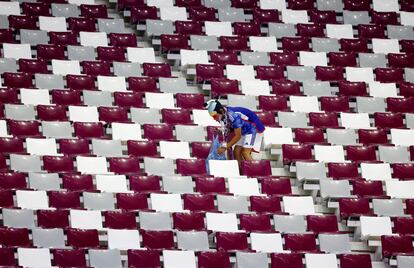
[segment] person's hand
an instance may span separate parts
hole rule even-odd
[[[225,147],[221,147],[217,149],[217,153],[218,155],[222,155],[226,150],[226,148]]]

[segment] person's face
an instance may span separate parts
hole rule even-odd
[[[216,112],[216,111],[212,111],[214,112],[210,113],[210,116],[212,116],[214,120],[219,122],[220,121],[221,121],[223,115],[219,113]]]

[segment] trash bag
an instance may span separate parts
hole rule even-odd
[[[213,141],[212,146],[210,150],[209,154],[206,160],[206,169],[208,174],[210,174],[209,165],[209,160],[226,160],[226,153],[224,153],[221,155],[218,154],[217,151],[221,146],[221,142],[220,144],[217,134],[213,136]]]

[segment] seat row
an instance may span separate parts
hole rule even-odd
[[[300,145],[290,144],[283,144],[282,147],[283,162],[286,164],[300,160],[307,161],[311,161],[315,160],[323,162],[344,162],[349,161],[364,162],[367,166],[369,162],[380,162],[376,157],[376,146],[371,146],[349,145],[348,146],[336,145],[316,145],[304,144]],[[409,153],[406,147],[390,147],[384,146],[379,148],[379,153],[383,160],[387,159],[392,163],[409,161]],[[396,159],[392,159],[393,155]],[[388,165],[390,163],[383,163]],[[386,176],[388,175],[384,174],[382,175]]]
[[[174,24],[173,17],[169,20],[145,19],[145,29],[148,36],[153,38],[158,37],[163,34],[172,34],[182,32],[189,34],[204,35],[217,37],[232,36],[259,36],[264,35],[277,37],[278,38],[295,36],[297,34],[303,37],[324,37],[342,39],[346,39],[359,38],[363,39],[380,38],[386,38],[403,40],[404,39],[412,40],[413,36],[412,32],[413,27],[411,21],[409,26],[392,25],[370,24],[358,24],[358,31],[354,34],[353,29],[353,25],[349,24],[318,24],[308,23],[306,14],[306,21],[304,18],[302,21],[285,23],[269,22],[267,29],[262,31],[260,24],[255,22],[240,22],[220,21],[204,21],[204,30],[201,23],[193,23],[191,31],[181,29],[180,24]],[[141,29],[140,24],[137,29]],[[411,15],[411,13],[407,12],[405,13]],[[405,33],[409,34],[404,36]],[[179,26],[177,31],[177,25]]]
[[[98,18],[108,18],[108,11],[106,5],[90,4],[79,4],[71,3],[67,4],[57,3],[53,3],[53,1],[36,3],[30,2],[22,2],[22,3],[11,1],[7,2],[1,3],[1,7],[2,11],[1,15],[16,15],[39,16],[53,16],[58,17],[62,16],[67,17],[75,17]]]
[[[127,60],[131,62],[145,63],[155,63],[155,57],[153,48],[148,48],[126,47],[110,47],[107,41],[106,33],[99,32],[95,33],[91,33],[81,32],[81,42],[83,46],[69,45],[67,47],[68,58],[74,61],[95,62],[95,48],[96,48],[99,59],[104,61],[98,61],[94,64],[105,64],[109,65],[111,63],[105,61],[114,61],[121,62]],[[2,43],[3,48],[4,58],[21,59],[27,59],[19,62],[20,69],[29,69],[28,63],[32,62],[30,73],[45,73],[50,72],[44,68],[48,66],[48,60],[52,60],[52,68],[55,59],[55,64],[60,61],[65,60],[65,47],[61,45],[46,45],[40,44],[36,45],[36,56],[39,60],[32,60],[32,51],[29,43],[20,43],[22,44]],[[88,73],[92,75],[104,74],[102,70],[97,73]],[[83,42],[95,42],[94,44],[90,43],[86,44]],[[17,64],[10,61],[11,64],[15,65]],[[105,72],[109,75],[109,70]],[[127,56],[125,58],[125,51]]]
[[[17,248],[17,262],[14,256],[14,250],[10,248],[3,248],[0,253],[3,258],[2,264],[12,267],[18,264],[23,266],[33,264],[32,260],[36,257],[36,265],[47,267],[67,266],[88,267],[87,265],[100,268],[109,265],[112,267],[124,267],[120,250],[90,249],[87,252],[83,249],[49,249],[43,248],[39,249],[21,248]],[[171,268],[177,265],[185,265],[185,267],[200,267],[211,268],[219,266],[225,268],[231,267],[231,259],[229,253],[222,251],[204,251],[196,252],[189,250],[182,251],[176,250],[164,250],[160,251],[147,249],[132,249],[127,251],[127,259],[125,264],[128,267],[138,267],[144,265],[148,267],[162,267]],[[338,255],[338,260],[336,254],[317,254],[309,253],[305,254],[293,253],[274,253],[270,255],[270,260],[272,267],[289,268],[302,268],[304,259],[308,268],[312,268],[319,267],[323,262],[328,268],[334,267],[347,268],[353,267],[357,264],[362,268],[372,268],[371,258],[369,254],[350,254]],[[266,253],[256,253],[240,251],[236,253],[235,263],[240,267],[249,267],[252,265],[259,267],[269,267],[269,261]],[[414,262],[410,256],[398,256],[400,264],[409,266],[398,266],[401,267],[408,267]],[[285,263],[289,259],[289,264]]]
[[[306,0],[300,1],[288,0],[290,1],[254,0],[245,1],[237,0],[224,0],[220,1],[206,0],[203,1],[199,0],[188,1],[176,0],[163,1],[157,0],[151,0],[146,3],[148,6],[163,7],[170,7],[174,6],[181,7],[194,7],[223,8],[233,7],[238,8],[242,8],[247,10],[259,7],[263,9],[275,9],[282,10],[287,8],[295,10],[302,10],[314,9],[315,5],[320,10],[334,10],[340,12],[344,9],[354,11],[373,10],[382,12],[385,11],[400,11],[400,6],[397,0],[387,1],[379,0],[358,2],[354,0],[336,1],[332,3],[325,0]],[[140,0],[129,2],[122,0],[117,1],[118,8],[122,9],[126,7],[139,6],[144,5],[144,1]],[[414,11],[410,1],[406,0],[401,1],[401,11]]]
[[[371,192],[381,193],[382,183],[376,181],[381,180],[397,179],[401,181],[410,180],[413,178],[412,171],[414,167],[412,163],[394,163],[390,164],[384,163],[358,163],[360,162],[333,163],[313,162],[295,161],[296,169],[296,175],[299,181],[314,180],[322,180],[330,178],[334,180],[340,180],[344,179],[349,180],[353,183],[354,180],[358,180],[362,178],[369,180],[368,182],[362,181],[355,182],[356,186],[369,187],[371,186],[376,189]],[[375,171],[376,168],[381,169],[380,173]]]
[[[346,24],[379,24],[384,25],[388,24],[393,25],[412,25],[410,12],[402,11],[392,11],[386,10],[388,12],[372,10],[368,11],[354,10],[347,10],[336,12],[333,10],[323,10],[310,7],[305,10],[300,10],[289,8],[281,8],[267,9],[256,7],[252,7],[252,9],[245,9],[242,7],[213,7],[191,6],[184,7],[182,6],[161,6],[161,7],[146,5],[132,5],[126,8],[130,10],[130,14],[124,11],[124,15],[130,15],[132,23],[138,23],[146,19],[156,19],[178,21],[218,21],[241,22],[251,21],[259,23],[277,22],[290,23],[314,23],[323,24],[330,23],[335,24],[339,22]],[[336,14],[339,14],[341,18],[338,20]]]
[[[174,46],[180,53],[181,66],[197,64],[210,64],[222,65],[229,64],[238,65],[236,64],[249,65],[260,66],[277,69],[272,71],[278,73],[279,77],[270,77],[276,79],[282,76],[280,69],[285,65],[295,65],[316,66],[316,65],[323,66],[360,67],[379,67],[384,68],[388,66],[392,68],[413,67],[411,60],[412,54],[408,53],[398,53],[383,51],[379,53],[351,52],[339,52],[339,43],[337,49],[331,49],[334,51],[327,51],[319,45],[325,42],[325,45],[334,44],[333,40],[328,41],[325,39],[312,39],[313,45],[315,52],[311,52],[307,49],[301,49],[300,54],[294,51],[286,50],[283,52],[272,52],[272,49],[268,45],[272,38],[264,37],[250,37],[250,46],[254,52],[243,50],[226,50],[222,51],[206,50],[190,50],[185,46],[177,47],[169,42],[175,42],[179,39],[186,39],[182,36],[163,35],[161,39],[161,46],[163,50],[170,51],[175,50]],[[261,45],[264,48],[256,47],[252,48],[253,44]],[[390,43],[387,50],[392,51],[392,46]],[[396,43],[397,47],[395,51],[399,51],[398,43]],[[221,37],[220,41],[229,40]],[[310,58],[316,60],[311,63]],[[268,66],[272,64],[277,66]],[[380,49],[373,47],[376,50]],[[257,72],[262,70],[256,70]],[[221,47],[226,48],[226,46]]]

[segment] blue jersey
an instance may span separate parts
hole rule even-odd
[[[241,128],[242,135],[252,134],[257,133],[262,133],[265,129],[265,127],[256,114],[252,111],[246,108],[240,107],[227,107],[227,115],[229,123],[231,128],[235,129],[237,128]]]

